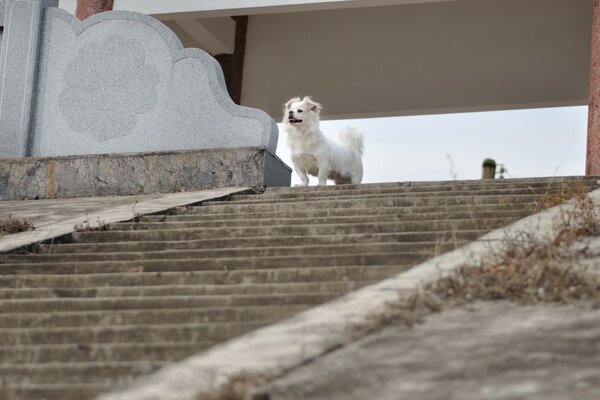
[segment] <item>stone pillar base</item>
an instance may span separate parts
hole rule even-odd
[[[241,186],[257,188],[277,186],[289,186],[291,182],[291,169],[276,156],[264,149],[254,148],[238,148],[236,149],[214,149],[183,151],[51,157],[29,158],[0,158],[0,200],[69,198],[99,196],[110,196],[176,192],[211,188]]]

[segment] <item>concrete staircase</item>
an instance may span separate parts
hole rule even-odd
[[[139,221],[114,224],[109,231],[87,231],[72,233],[69,243],[40,244],[34,253],[0,254],[0,400],[13,399],[88,399],[101,392],[124,386],[137,377],[233,337],[274,322],[368,284],[389,277],[442,252],[458,247],[488,232],[530,214],[543,195],[575,190],[590,190],[600,186],[596,178],[559,178],[492,181],[397,183],[315,188],[273,188],[260,195],[236,195],[226,202],[210,202],[169,215],[142,216]]]

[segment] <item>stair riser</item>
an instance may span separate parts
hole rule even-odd
[[[492,180],[488,181],[480,180],[429,181],[405,182],[392,182],[354,185],[330,185],[322,187],[318,186],[302,187],[271,187],[267,189],[266,194],[278,193],[327,191],[332,192],[350,190],[372,190],[408,187],[417,190],[424,188],[441,188],[443,189],[464,186],[469,187],[482,185],[486,186],[491,185],[501,187],[510,187],[515,184],[524,185],[537,185],[535,184],[548,185],[561,184],[570,187],[576,187],[581,182],[588,184],[598,184],[599,177],[593,176],[575,177],[546,177],[524,178],[514,178],[503,180]]]
[[[65,346],[53,345],[39,346],[13,346],[0,348],[0,358],[5,363],[48,363],[59,362],[63,363],[74,362],[122,362],[143,360],[150,361],[176,361],[185,357],[213,346],[216,342],[199,342],[197,343],[188,343],[161,345],[157,344],[148,344],[141,346],[135,346],[135,344],[122,345],[102,344],[91,346],[79,346],[75,345]]]
[[[318,293],[309,294],[283,295],[241,296],[196,296],[140,298],[102,298],[80,299],[76,302],[65,299],[50,299],[40,300],[36,299],[26,300],[4,300],[0,306],[0,314],[31,313],[44,313],[92,311],[127,310],[137,310],[141,312],[145,310],[171,309],[173,310],[192,307],[228,307],[278,305],[308,305],[321,304],[341,295],[341,293]]]
[[[405,189],[369,191],[348,191],[344,192],[338,191],[334,193],[323,192],[307,193],[297,193],[265,195],[249,195],[233,196],[230,202],[237,204],[262,204],[275,202],[280,203],[303,201],[328,200],[359,200],[389,198],[418,197],[444,197],[449,195],[456,196],[489,196],[500,195],[504,196],[535,195],[539,196],[550,195],[565,193],[565,188],[555,184],[555,186],[545,187],[501,188],[449,188],[443,191],[436,190],[426,191],[412,191],[406,188]],[[206,205],[213,205],[228,204],[225,202],[211,201],[203,203]],[[587,191],[593,188],[582,187],[580,191]]]
[[[220,228],[205,229],[197,228],[166,230],[136,231],[98,231],[73,233],[73,239],[78,243],[101,242],[148,241],[167,241],[194,240],[226,238],[247,238],[276,237],[280,238],[299,236],[319,236],[369,234],[407,232],[425,232],[475,230],[489,230],[506,225],[515,220],[511,219],[503,220],[481,221],[462,220],[458,221],[435,221],[427,223],[391,223],[369,224],[300,226],[218,229]]]
[[[131,383],[137,378],[143,375],[146,375],[167,364],[163,362],[149,362],[147,363],[140,363],[130,366],[103,365],[99,364],[96,366],[83,366],[76,364],[67,364],[54,367],[43,367],[33,368],[24,366],[20,369],[18,365],[5,368],[0,367],[0,376],[14,384],[50,384],[59,381],[65,384],[103,383],[108,382],[112,382],[118,385],[123,385]]]
[[[429,198],[411,197],[392,199],[377,199],[379,198],[360,200],[333,200],[307,201],[284,203],[273,203],[249,205],[230,203],[208,204],[204,206],[195,208],[190,211],[192,213],[245,213],[275,211],[288,211],[305,210],[308,208],[316,210],[329,209],[361,209],[371,207],[415,207],[432,206],[441,207],[471,205],[522,203],[533,203],[541,197],[537,195],[521,195],[517,196],[482,196],[460,197],[449,196],[445,197],[435,197]]]
[[[159,310],[135,310],[106,312],[102,311],[94,311],[76,312],[72,310],[62,313],[55,313],[51,315],[36,313],[0,314],[0,330],[11,328],[54,328],[59,327],[125,325],[143,324],[150,325],[159,321],[166,324],[223,322],[246,321],[260,321],[270,319],[284,319],[311,306],[309,305],[293,305],[283,305],[254,307],[248,306],[242,307],[190,308]]]
[[[156,273],[121,274],[102,274],[81,276],[73,275],[29,275],[10,277],[0,277],[0,286],[7,288],[18,288],[22,287],[33,288],[58,287],[67,289],[106,286],[158,286],[181,285],[219,285],[248,284],[279,283],[311,282],[354,281],[375,281],[405,270],[410,267],[403,265],[394,265],[390,266],[325,267],[315,268],[244,271],[220,272]]]
[[[101,253],[68,253],[21,255],[10,255],[0,256],[0,261],[7,264],[16,262],[27,263],[45,263],[68,262],[113,261],[198,258],[197,259],[233,257],[246,257],[244,258],[309,255],[314,256],[336,254],[365,254],[399,252],[405,252],[409,251],[425,253],[435,248],[439,251],[444,251],[455,248],[454,245],[447,244],[443,245],[433,242],[414,243],[371,243],[348,245],[313,246],[273,247],[242,249],[188,250],[173,251],[123,252],[110,253],[108,249]],[[52,251],[57,252],[62,249],[55,247]],[[68,248],[71,246],[64,246],[61,248]],[[0,265],[0,269],[4,266]]]
[[[513,218],[521,218],[530,214],[522,210],[492,211],[439,213],[402,213],[394,212],[391,208],[388,214],[381,213],[369,215],[366,209],[364,214],[355,216],[309,217],[307,213],[303,216],[295,218],[270,218],[268,213],[259,218],[249,219],[236,218],[217,220],[207,220],[206,216],[194,214],[185,214],[173,216],[144,216],[140,222],[126,222],[111,225],[112,230],[120,230],[135,229],[144,224],[161,223],[201,223],[203,227],[216,227],[266,226],[289,225],[334,224],[403,221],[423,221],[457,219]],[[374,209],[378,211],[382,209]]]
[[[1,400],[73,400],[92,399],[99,394],[116,390],[123,386],[113,383],[80,385],[77,387],[73,384],[52,383],[47,385],[31,384],[26,384],[13,387],[7,386],[3,391]]]
[[[271,219],[292,218],[303,219],[339,217],[346,218],[356,216],[378,216],[401,215],[406,218],[416,219],[421,218],[426,220],[433,219],[444,219],[455,213],[462,213],[468,216],[480,212],[497,213],[511,211],[527,211],[533,209],[534,203],[511,203],[507,204],[483,204],[475,206],[471,205],[438,206],[418,207],[372,207],[347,209],[301,209],[286,211],[267,210],[262,212],[248,212],[238,213],[224,212],[220,208],[211,213],[206,213],[200,208],[192,208],[188,213],[166,217],[166,220],[179,221],[195,220],[210,221],[235,221],[253,219]],[[165,216],[155,216],[161,219]],[[152,216],[141,218],[150,218]]]
[[[74,288],[4,289],[0,289],[0,299],[33,299],[56,298],[86,298],[105,297],[184,296],[240,295],[289,294],[346,292],[354,290],[374,282],[366,281],[354,281],[352,282],[319,282],[297,283],[267,284],[256,285],[252,284],[224,285],[195,285],[161,286],[107,287]]]
[[[293,257],[241,258],[208,259],[194,260],[151,260],[125,261],[87,262],[28,264],[12,264],[0,265],[0,275],[51,274],[81,274],[153,272],[192,271],[224,271],[252,269],[299,268],[327,266],[366,265],[387,265],[401,263],[405,264],[416,263],[429,257],[430,253],[416,253],[399,253],[343,255]]]
[[[111,232],[129,231],[136,230],[136,231],[166,229],[191,229],[208,228],[221,229],[234,232],[241,229],[249,231],[255,230],[258,232],[269,229],[283,229],[289,226],[298,228],[303,227],[315,227],[330,226],[334,225],[341,228],[348,225],[361,224],[373,224],[377,223],[382,224],[397,223],[405,230],[416,230],[422,227],[435,227],[435,229],[462,229],[462,225],[470,227],[491,226],[504,225],[516,219],[515,217],[493,218],[488,218],[483,220],[474,216],[466,216],[460,219],[454,219],[408,221],[400,215],[374,218],[370,217],[348,219],[345,221],[323,221],[323,223],[311,223],[308,221],[296,221],[299,223],[291,223],[283,221],[280,223],[275,222],[250,224],[244,226],[232,224],[228,227],[211,227],[201,220],[194,222],[132,223],[121,223],[111,225]]]
[[[154,325],[148,326],[143,329],[134,326],[130,327],[102,327],[83,329],[50,329],[46,331],[33,330],[29,329],[5,331],[0,331],[0,342],[5,346],[9,345],[66,344],[91,343],[122,343],[185,342],[222,341],[242,334],[265,325],[272,321],[249,323],[217,324],[207,325],[203,324],[173,325]]]
[[[56,246],[61,251],[76,253],[114,251],[154,251],[164,249],[176,250],[185,249],[207,249],[271,247],[308,246],[321,245],[319,246],[362,243],[379,243],[402,242],[409,243],[416,242],[457,241],[472,240],[486,233],[484,230],[476,231],[450,232],[452,231],[438,232],[379,234],[361,234],[344,236],[340,235],[324,236],[302,236],[282,238],[278,237],[215,239],[177,241],[136,242],[120,243],[111,242],[88,244],[78,244],[66,246]],[[43,246],[41,251],[51,251],[48,247]]]

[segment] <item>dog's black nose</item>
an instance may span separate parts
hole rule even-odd
[[[289,112],[289,116],[293,116],[293,112],[291,109]]]

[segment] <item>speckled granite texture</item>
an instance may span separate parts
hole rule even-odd
[[[195,189],[240,186],[254,187],[289,186],[291,181],[291,169],[275,156],[261,148],[239,148],[237,149],[212,149],[188,151],[52,157],[36,158],[10,158],[0,159],[0,200],[68,198],[76,197],[122,195],[177,192]]]
[[[58,7],[58,0],[6,0],[4,42],[0,57],[0,157],[36,156],[41,157],[137,152],[172,151],[250,147],[263,148],[275,154],[278,137],[277,125],[268,115],[259,110],[236,105],[228,95],[222,70],[215,58],[200,49],[184,48],[176,34],[159,21],[147,15],[125,11],[103,12],[81,21]]]

